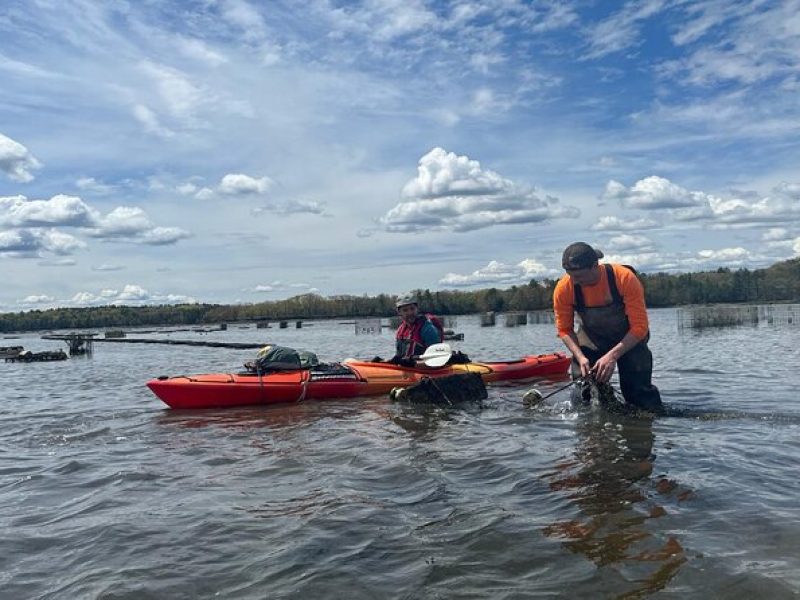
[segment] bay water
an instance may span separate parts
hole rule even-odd
[[[522,394],[533,386],[545,394],[567,383],[565,379],[489,387],[489,399],[478,405],[449,408],[395,404],[386,397],[305,402],[281,406],[193,411],[171,411],[145,387],[145,381],[160,375],[237,371],[256,351],[182,346],[95,343],[93,356],[48,363],[0,363],[0,598],[92,599],[233,598],[619,598],[792,598],[800,596],[800,422],[798,324],[772,323],[698,330],[682,327],[675,309],[650,310],[656,382],[668,411],[655,419],[571,407],[568,391],[559,392],[534,409],[523,406]],[[130,337],[274,343],[315,351],[323,361],[393,355],[393,334],[356,335],[353,323],[306,321],[301,329],[229,324],[227,331],[128,333]],[[551,324],[481,327],[478,315],[457,317],[454,329],[466,338],[451,345],[478,360],[502,360],[563,349]],[[0,342],[36,351],[59,349],[64,344],[24,333]]]

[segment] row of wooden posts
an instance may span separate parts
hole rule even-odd
[[[505,313],[505,327],[514,327],[526,325],[529,323],[542,324],[554,323],[554,315],[552,311],[535,311],[533,312],[511,312]],[[491,311],[481,314],[481,327],[488,327],[496,325],[496,313]]]
[[[270,326],[268,321],[256,321],[256,328],[258,329],[269,328]],[[288,328],[289,324],[289,321],[279,321],[279,328],[282,329]],[[299,321],[295,321],[295,328],[299,329],[302,328],[302,321],[298,320]]]
[[[721,305],[682,307],[678,308],[676,313],[679,328],[699,329],[703,328],[748,325],[755,326],[762,322],[771,325],[800,325],[800,304],[782,304],[780,305]]]

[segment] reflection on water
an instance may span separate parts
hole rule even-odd
[[[420,404],[407,404],[399,403],[392,405],[391,408],[379,412],[409,435],[411,439],[433,435],[441,427],[455,421],[453,416],[475,415],[480,413],[483,408],[483,402],[463,403],[457,408],[449,408],[441,406]]]
[[[652,419],[623,416],[595,410],[580,415],[576,423],[577,443],[571,455],[557,463],[553,471],[545,476],[551,490],[567,495],[579,514],[568,519],[558,520],[544,528],[545,536],[564,540],[564,546],[573,552],[583,555],[600,567],[615,568],[635,586],[618,597],[640,597],[665,587],[687,560],[684,550],[676,535],[663,536],[658,527],[650,527],[649,521],[662,518],[669,512],[664,503],[685,502],[693,496],[690,490],[663,476],[652,478],[656,457],[653,452],[654,438]]]
[[[299,424],[306,424],[320,418],[333,418],[341,412],[335,411],[328,411],[320,407],[318,403],[298,403],[266,407],[238,407],[233,409],[217,410],[199,410],[163,411],[155,418],[158,424],[166,427],[175,426],[190,428],[218,427],[235,429],[248,430],[255,428],[267,428],[282,429]],[[355,411],[355,406],[349,408]]]

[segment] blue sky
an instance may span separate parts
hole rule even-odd
[[[0,255],[2,312],[52,307],[177,302],[255,302],[314,292],[324,295],[506,286],[559,275],[562,247],[578,239],[597,245],[610,260],[627,262],[646,272],[762,267],[800,254],[800,2],[651,0],[611,2],[365,0],[360,2],[220,0],[179,1],[6,0],[0,10]]]

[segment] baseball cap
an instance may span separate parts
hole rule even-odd
[[[562,257],[562,267],[566,270],[574,270],[588,268],[594,265],[598,259],[605,255],[600,251],[595,249],[585,242],[575,242],[567,247],[564,251]]]

